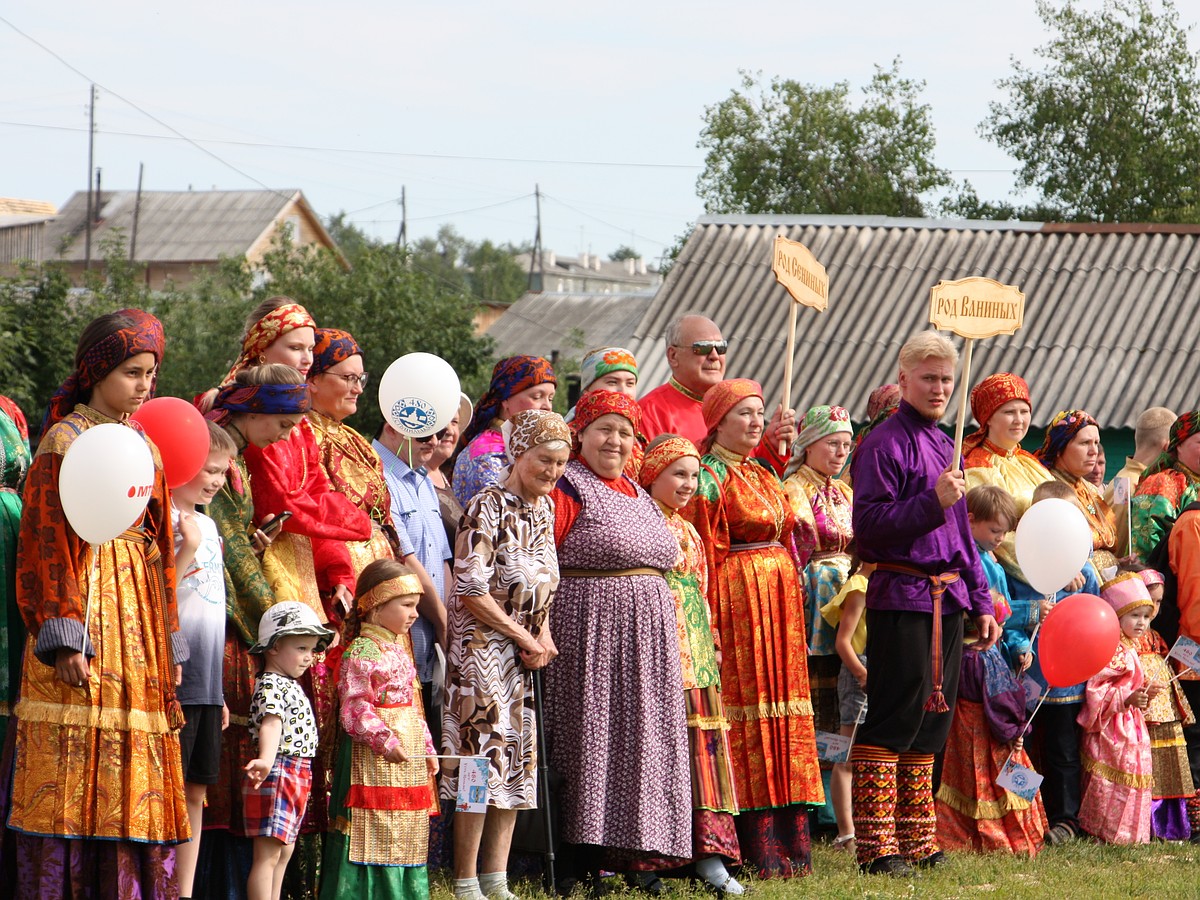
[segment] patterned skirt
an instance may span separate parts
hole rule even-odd
[[[947,850],[969,850],[979,852],[1004,852],[1035,857],[1043,845],[1047,822],[1040,793],[1028,802],[994,783],[1009,756],[1010,746],[995,743],[991,736],[982,705],[959,697],[955,708],[954,719],[945,749],[941,782],[936,798],[937,832],[940,845]],[[1032,768],[1027,752],[1022,748],[1013,754],[1014,763]]]

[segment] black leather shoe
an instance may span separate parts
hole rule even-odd
[[[949,859],[943,851],[938,851],[930,855],[912,863],[912,867],[920,869],[934,869],[942,866],[948,863]]]
[[[885,875],[898,878],[913,876],[914,871],[911,865],[901,855],[887,855],[876,859],[867,864],[860,864],[860,871],[865,874],[876,875]]]

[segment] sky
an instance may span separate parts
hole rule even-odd
[[[105,189],[134,189],[143,163],[145,190],[299,188],[322,217],[341,211],[371,235],[392,240],[399,230],[401,190],[406,194],[409,239],[433,234],[445,223],[472,240],[531,242],[536,229],[535,186],[542,192],[542,246],[561,255],[606,254],[626,244],[653,261],[704,211],[694,189],[704,158],[697,146],[704,108],[728,96],[743,69],[823,86],[846,80],[855,91],[898,55],[904,76],[924,81],[936,131],[935,161],[958,179],[970,179],[982,199],[1004,199],[1012,192],[1014,161],[978,134],[990,102],[1003,98],[995,82],[1011,72],[1012,57],[1031,65],[1047,37],[1032,0],[1001,3],[923,2],[666,2],[460,2],[216,0],[198,4],[63,1],[0,6],[0,137],[0,196],[44,200],[61,207],[74,191],[86,189],[88,84],[97,83],[95,160]],[[1183,20],[1196,21],[1198,0],[1178,0]]]

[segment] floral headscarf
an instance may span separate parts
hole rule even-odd
[[[308,373],[309,379],[356,355],[363,356],[361,348],[349,333],[338,329],[319,328],[315,330],[315,341],[312,364]]]
[[[575,408],[575,416],[572,423],[573,429],[577,435],[597,419],[606,414],[613,413],[623,416],[631,422],[636,433],[641,431],[641,412],[636,400],[620,393],[605,390],[592,392],[581,397]]]
[[[211,410],[205,417],[221,425],[227,424],[234,414],[248,414],[252,413],[272,415],[303,414],[311,408],[311,395],[306,384],[283,384],[244,385],[235,383],[224,387],[218,391]]]
[[[823,438],[833,434],[841,433],[852,434],[852,427],[849,414],[845,408],[838,406],[823,405],[810,408],[802,419],[800,431],[791,446],[791,454],[784,477],[794,473],[804,464],[805,449]]]
[[[654,482],[670,464],[683,457],[692,457],[698,460],[702,457],[693,443],[686,438],[670,434],[646,450],[638,478],[639,483],[648,490]]]
[[[162,361],[165,345],[162,324],[156,317],[142,310],[127,308],[115,312],[131,320],[130,324],[111,333],[85,350],[75,369],[52,396],[43,424],[43,433],[71,412],[89,391],[122,362],[140,353],[148,352],[153,354],[158,364]],[[153,397],[153,384],[149,395]]]
[[[516,394],[542,383],[556,384],[556,376],[550,363],[541,357],[529,356],[514,356],[502,359],[495,365],[489,387],[479,402],[469,424],[463,430],[461,439],[464,445],[469,443],[478,435],[489,428],[492,422],[500,413],[502,403]]]
[[[1090,426],[1099,427],[1095,419],[1083,410],[1068,410],[1057,413],[1048,426],[1043,444],[1033,455],[1048,469],[1053,470],[1061,454],[1076,435],[1084,428]]]
[[[638,368],[635,358],[628,350],[618,347],[608,347],[587,351],[580,365],[580,389],[585,392],[591,384],[599,378],[616,371],[627,371],[638,377]]]
[[[856,436],[854,445],[856,449],[874,428],[893,414],[898,408],[901,397],[898,384],[891,383],[880,386],[873,390],[869,396],[867,406],[868,422],[860,430]]]
[[[258,365],[260,356],[283,334],[304,327],[316,328],[315,322],[304,307],[295,303],[288,303],[269,312],[250,327],[243,341],[242,353],[222,381],[222,385],[231,384],[239,372]]]

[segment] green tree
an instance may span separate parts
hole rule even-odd
[[[922,216],[926,210],[922,197],[951,183],[949,173],[933,164],[934,133],[928,105],[919,102],[924,83],[901,77],[899,58],[886,70],[878,66],[857,107],[851,101],[848,82],[822,87],[776,77],[767,86],[743,70],[741,87],[724,100],[705,109],[705,124],[697,145],[706,151],[705,166],[696,185],[708,213],[805,213]]]
[[[509,303],[517,300],[523,295],[528,285],[528,275],[516,261],[512,250],[507,246],[494,245],[491,241],[485,240],[480,243],[469,245],[464,259],[467,272],[467,287],[477,300],[488,302]]]
[[[343,210],[328,217],[324,224],[330,236],[345,256],[351,266],[366,249],[379,243],[364,231],[346,220],[346,214]]]
[[[1200,221],[1197,192],[1200,181],[1200,79],[1197,75],[1197,55],[1189,50],[1186,31],[1171,0],[1109,0],[1096,13],[1082,10],[1069,0],[1060,7],[1038,0],[1038,14],[1053,37],[1035,52],[1046,64],[1035,70],[1014,59],[1012,75],[998,83],[1008,97],[992,104],[980,131],[1018,160],[1017,179],[1019,187],[1040,189],[1044,205],[1061,210],[1062,219],[1081,221]]]
[[[637,259],[641,258],[641,254],[633,248],[622,244],[616,250],[609,254],[609,260],[617,262],[624,261],[628,259]]]

